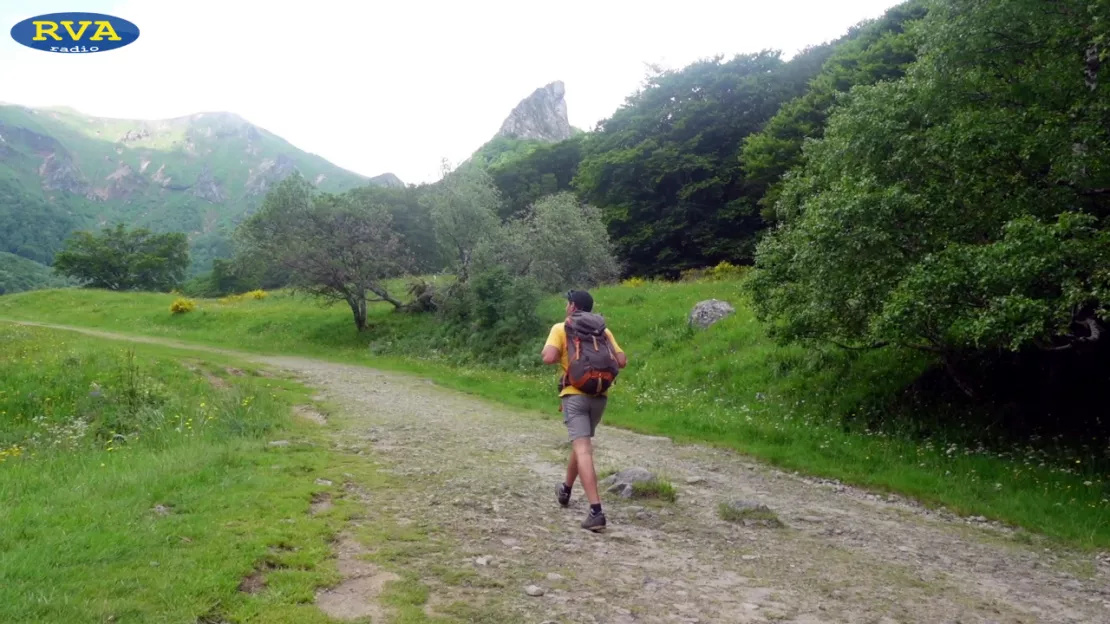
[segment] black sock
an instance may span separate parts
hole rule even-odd
[[[567,485],[565,482],[562,486],[563,492],[568,493],[572,491],[572,487]]]
[[[598,515],[602,513],[602,507],[600,503],[596,504],[590,504],[591,511],[591,515]]]

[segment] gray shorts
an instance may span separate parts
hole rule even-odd
[[[607,398],[582,395],[570,395],[561,398],[562,409],[570,440],[585,438],[592,438],[601,419],[607,403]]]

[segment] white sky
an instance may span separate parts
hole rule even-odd
[[[279,10],[280,0],[0,0],[0,101],[31,106],[66,105],[95,116],[154,119],[207,111],[231,111],[338,165],[369,176],[390,171],[411,183],[436,180],[441,157],[458,164],[489,138],[518,101],[549,81],[564,80],[570,123],[586,130],[613,113],[642,82],[648,62],[676,68],[705,57],[780,48],[788,57],[802,47],[835,38],[862,19],[879,16],[897,0],[685,0],[681,1],[569,0],[560,1],[298,0]],[[135,22],[142,32],[137,42],[119,50],[87,55],[56,55],[20,46],[7,33],[16,22],[35,15],[64,11],[103,12]]]

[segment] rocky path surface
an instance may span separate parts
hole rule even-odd
[[[1110,622],[1110,562],[1102,555],[1061,551],[985,522],[974,522],[923,509],[909,502],[780,472],[728,451],[643,436],[601,425],[595,443],[598,468],[643,467],[671,481],[679,492],[676,504],[606,499],[610,530],[598,535],[577,528],[588,507],[578,486],[569,510],[560,508],[553,499],[568,453],[564,428],[555,414],[522,413],[437,387],[426,380],[360,367],[299,358],[236,355],[288,371],[320,391],[320,398],[341,411],[333,426],[337,448],[365,455],[404,484],[367,497],[367,519],[421,525],[436,545],[422,555],[421,567],[440,571],[425,581],[431,588],[427,612],[434,616],[441,605],[469,603],[475,621],[632,623],[637,622],[957,623]],[[784,527],[770,528],[732,524],[718,517],[718,504],[735,499],[763,503],[776,512]],[[445,571],[456,571],[465,582],[444,583]],[[498,619],[478,619],[496,610]]]

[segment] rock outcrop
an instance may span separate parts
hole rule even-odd
[[[279,183],[298,169],[293,160],[284,154],[279,154],[276,159],[265,159],[256,170],[252,169],[249,173],[246,183],[247,194],[251,196],[265,195],[270,188]]]
[[[42,188],[47,191],[62,191],[77,194],[84,194],[87,186],[79,169],[67,154],[55,152],[48,155],[40,166],[38,172],[42,180]]]
[[[200,198],[215,204],[221,203],[226,199],[226,195],[223,189],[215,178],[207,165],[204,165],[195,182],[188,192],[189,194]]]
[[[570,138],[572,131],[568,120],[566,103],[564,99],[565,87],[561,81],[555,81],[535,91],[516,106],[502,125],[498,135],[523,139],[529,139],[556,142]]]

